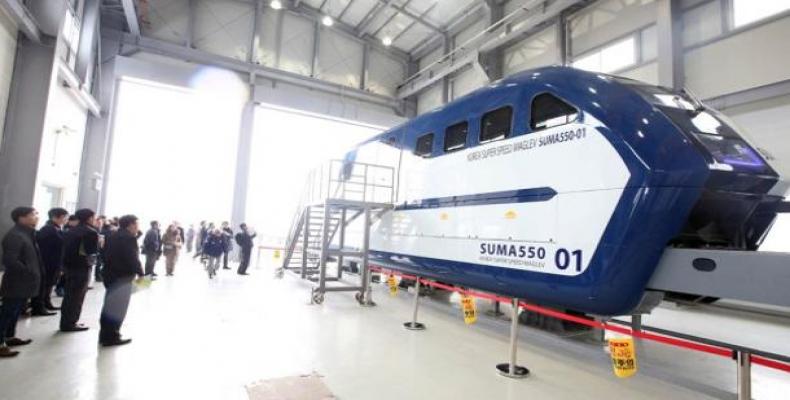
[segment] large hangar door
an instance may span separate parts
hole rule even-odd
[[[787,139],[790,134],[790,106],[790,95],[757,102],[724,110],[743,130],[745,135],[759,148],[767,150],[776,160],[771,163],[784,180],[790,180],[790,146]],[[765,240],[761,250],[772,251],[790,251],[790,214],[781,214]]]
[[[309,171],[327,160],[344,158],[345,153],[361,142],[376,135],[384,129],[359,123],[293,111],[262,106],[256,110],[251,157],[246,217],[248,223],[255,228],[259,235],[258,243],[266,245],[280,245],[284,243],[294,217]]]
[[[152,218],[166,224],[176,220],[185,226],[204,220],[218,222],[230,219],[235,178],[237,143],[243,102],[216,92],[208,92],[187,88],[163,85],[146,81],[125,78],[120,81],[113,130],[109,169],[107,175],[106,212],[110,217],[133,213],[142,218],[145,227]]]

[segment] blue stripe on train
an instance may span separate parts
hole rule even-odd
[[[537,188],[533,188],[476,194],[424,199],[411,202],[395,207],[397,211],[431,208],[439,208],[484,205],[535,202],[541,202],[550,200],[558,194],[555,190],[549,187],[541,187]]]

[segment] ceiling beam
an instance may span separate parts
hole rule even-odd
[[[400,13],[396,12],[395,12],[389,16],[383,23],[370,35],[376,37],[380,31],[384,28]],[[404,4],[404,6],[408,5],[412,0],[407,0]]]
[[[265,66],[250,63],[229,57],[221,56],[200,50],[188,48],[180,45],[146,37],[140,37],[114,30],[106,29],[101,33],[109,38],[118,40],[125,46],[139,49],[144,52],[166,56],[198,64],[210,65],[245,74],[254,74],[258,77],[274,81],[320,91],[388,107],[395,109],[401,109],[402,102],[392,97],[369,92],[339,84]]]
[[[0,5],[16,23],[18,25],[18,29],[22,31],[26,37],[30,40],[40,44],[42,40],[43,35],[36,20],[25,6],[18,0],[0,0]]]
[[[476,23],[480,20],[485,17],[485,11],[486,7],[485,3],[480,2],[476,2],[460,12],[447,24],[443,27],[445,32],[451,35],[455,35]],[[419,59],[443,46],[443,38],[438,35],[430,35],[407,51],[414,59]]]
[[[355,0],[349,0],[348,2],[341,12],[337,17],[338,20],[342,20],[343,17],[353,4],[354,4]]]
[[[411,20],[413,21],[392,38],[392,42],[394,43],[417,24],[417,20]],[[427,9],[420,15],[426,15],[429,13],[437,6],[438,2],[436,2],[430,5],[428,9]]]
[[[385,4],[386,6],[391,8],[403,14],[412,19],[417,21],[421,24],[430,29],[438,33],[442,33],[443,31],[441,28],[429,22],[424,18],[408,10],[405,5],[399,5],[395,4],[393,0],[378,0],[380,4]]]
[[[378,15],[386,9],[389,3],[393,2],[395,0],[388,0],[387,3],[376,3],[372,9],[364,16],[362,21],[357,25],[355,29],[359,32],[359,36],[362,36],[369,25],[373,21],[378,17]]]
[[[138,17],[133,0],[121,0],[126,20],[129,30],[130,34],[137,36],[141,36],[141,34]]]

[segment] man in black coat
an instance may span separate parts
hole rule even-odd
[[[151,221],[150,228],[146,233],[143,242],[143,253],[146,257],[145,268],[145,275],[152,278],[158,276],[155,272],[155,265],[162,253],[162,247],[161,238],[158,221]]]
[[[2,243],[3,256],[2,261],[5,268],[5,273],[0,284],[0,297],[2,297],[2,306],[0,306],[0,357],[14,357],[20,353],[13,351],[8,347],[27,345],[33,341],[16,338],[16,323],[29,298],[34,297],[39,294],[42,275],[42,266],[40,253],[35,238],[35,228],[38,223],[38,213],[32,207],[18,207],[12,211],[11,216],[15,225],[4,237]]]
[[[65,291],[61,310],[60,331],[65,332],[73,332],[86,331],[88,327],[78,323],[80,317],[85,295],[88,289],[92,268],[95,264],[99,248],[99,236],[95,227],[96,213],[89,209],[80,209],[74,213],[79,220],[79,224],[67,232],[64,237],[64,253],[63,266],[65,274]]]
[[[48,213],[49,218],[45,226],[41,228],[37,234],[37,243],[39,247],[43,264],[43,274],[41,282],[41,291],[39,295],[31,301],[33,306],[33,315],[54,315],[55,313],[48,311],[61,309],[52,305],[51,298],[52,291],[60,276],[62,268],[63,244],[64,239],[62,229],[65,224],[68,217],[68,211],[62,208],[52,208]]]
[[[241,249],[241,260],[238,271],[238,275],[249,275],[246,271],[249,266],[250,262],[252,249],[254,245],[253,240],[256,236],[255,232],[251,235],[246,224],[242,223],[240,226],[241,232],[237,233],[235,238],[237,243]]]
[[[108,236],[105,247],[105,266],[103,272],[103,280],[106,290],[100,321],[101,327],[99,342],[104,346],[116,346],[130,343],[132,339],[122,339],[120,329],[126,316],[132,292],[133,282],[136,276],[142,277],[144,273],[139,258],[139,249],[137,241],[137,236],[139,229],[137,217],[130,215],[122,216],[119,222],[120,229]]]
[[[233,230],[230,227],[229,222],[223,222],[221,226],[222,235],[225,242],[225,249],[223,253],[223,269],[231,269],[228,265],[228,261],[229,255],[233,248],[233,244],[232,242],[234,238]]]

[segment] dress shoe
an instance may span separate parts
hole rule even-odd
[[[104,347],[120,346],[128,344],[132,342],[132,339],[125,339],[119,338],[112,340],[99,342]]]
[[[43,309],[37,310],[33,310],[31,313],[32,316],[52,316],[58,314],[55,312],[49,311],[45,308]]]
[[[1,346],[0,349],[0,358],[9,358],[17,356],[19,353],[18,351],[14,351],[9,348],[9,347],[5,346]]]
[[[249,275],[249,273],[244,272],[240,272],[237,274],[242,275]]]
[[[32,339],[25,339],[25,340],[17,338],[10,338],[6,339],[6,345],[9,347],[23,346],[32,343]]]
[[[44,307],[48,310],[54,311],[55,310],[59,310],[62,308],[58,306],[54,306],[53,304],[48,304]]]
[[[224,267],[221,269],[228,270],[232,268],[229,267]]]
[[[89,327],[79,324],[74,326],[62,328],[59,330],[62,332],[80,332],[89,330]]]

